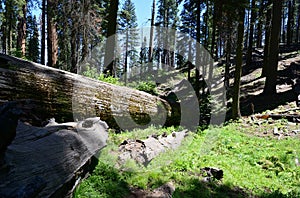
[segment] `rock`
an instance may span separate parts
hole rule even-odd
[[[274,127],[273,132],[274,135],[278,135],[279,137],[280,134],[277,127]]]
[[[164,133],[162,136],[154,137],[151,136],[144,140],[126,140],[122,143],[120,144],[119,149],[120,155],[119,153],[118,159],[120,164],[124,164],[127,160],[132,159],[136,161],[136,162],[145,166],[146,166],[150,163],[152,159],[161,153],[167,150],[168,149],[174,149],[178,148],[181,144],[181,143],[186,136],[187,134],[187,130],[183,130],[185,131],[178,132],[174,132],[166,137]]]
[[[209,167],[205,167],[200,169],[204,177],[205,175],[206,177],[206,178],[209,182],[212,178],[213,179],[221,180],[223,177],[223,170],[217,168]]]
[[[174,193],[176,188],[172,182],[169,182],[151,191],[144,190],[133,188],[131,188],[131,195],[128,197],[131,198],[172,198],[172,194]]]

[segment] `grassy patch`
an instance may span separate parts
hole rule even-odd
[[[300,184],[300,166],[297,167],[295,161],[300,155],[300,148],[299,139],[295,138],[287,138],[280,140],[269,138],[260,138],[241,131],[238,124],[230,124],[225,127],[208,129],[201,133],[196,134],[192,134],[186,139],[181,147],[175,151],[168,151],[156,158],[146,167],[142,167],[131,161],[116,168],[117,158],[114,154],[119,149],[117,145],[127,138],[144,138],[153,133],[163,133],[162,131],[154,128],[115,135],[110,135],[110,144],[102,151],[99,164],[93,175],[82,183],[75,193],[75,197],[123,197],[127,195],[129,186],[145,189],[153,189],[167,182],[171,181],[176,185],[176,190],[172,197],[247,197],[251,196],[260,197],[296,197],[300,196],[299,186]],[[224,179],[220,181],[204,182],[201,173],[200,169],[207,166],[221,168],[224,172]],[[174,128],[171,129],[163,129],[169,132],[175,130]],[[250,130],[257,130],[254,127]]]

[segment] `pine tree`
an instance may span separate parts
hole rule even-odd
[[[28,25],[27,32],[27,39],[28,41],[26,53],[26,57],[30,60],[34,62],[39,62],[39,41],[39,35],[38,26],[36,18],[36,16],[33,17],[29,15],[27,25]]]
[[[183,8],[180,15],[181,17],[181,25],[179,28],[180,31],[187,35],[183,38],[181,38],[183,42],[184,41],[188,41],[188,43],[182,42],[180,42],[178,47],[183,50],[179,53],[188,57],[188,62],[183,64],[187,65],[188,79],[190,82],[191,78],[191,70],[193,67],[191,61],[193,60],[192,53],[195,49],[195,47],[193,43],[191,38],[196,39],[196,28],[197,24],[194,16],[198,15],[197,14],[196,11],[196,6],[195,1],[191,1],[188,0],[184,1]],[[178,67],[182,67],[184,65],[178,65]]]
[[[176,29],[178,25],[178,4],[179,2],[175,0],[159,0],[158,3],[157,17],[156,21],[156,25],[166,28],[166,32],[162,35],[158,35],[159,39],[159,41],[157,41],[159,46],[162,50],[161,58],[161,62],[165,67],[168,66],[174,67],[174,53],[169,51],[175,44],[174,36],[173,35],[169,35],[168,30],[169,28]],[[162,38],[160,37],[163,36]]]
[[[7,54],[11,55],[13,51],[13,47],[15,43],[16,38],[14,38],[14,29],[16,28],[17,18],[17,13],[15,9],[16,5],[16,4],[15,0],[7,0],[4,2],[3,19],[4,19],[2,23],[2,33],[3,51],[6,55]]]
[[[138,53],[136,49],[139,43],[137,42],[139,38],[138,37],[138,29],[137,19],[135,11],[135,7],[131,0],[125,0],[125,1],[121,10],[119,22],[118,26],[120,31],[125,34],[125,38],[122,39],[122,43],[124,51],[124,67],[123,74],[124,72],[125,85],[127,82],[128,66],[130,64],[132,66],[137,59]],[[128,64],[128,59],[130,59],[129,64]]]

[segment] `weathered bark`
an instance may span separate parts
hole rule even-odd
[[[19,49],[21,53],[21,56],[25,56],[26,46],[26,20],[27,6],[27,2],[24,3],[26,4],[22,6],[22,12],[23,16],[21,16],[17,19],[19,20],[18,27],[17,47],[18,51]]]
[[[243,57],[243,43],[244,25],[245,9],[243,8],[242,7],[238,14],[239,14],[240,19],[239,17],[238,32],[237,46],[236,53],[236,62],[235,73],[233,93],[232,112],[232,118],[235,119],[239,118],[241,117],[240,106],[240,87],[242,71]]]
[[[44,128],[35,127],[19,122],[16,132],[16,136],[11,145],[9,145],[5,155],[5,165],[0,168],[0,197],[66,197],[71,195],[74,188],[85,175],[95,167],[96,163],[92,165],[92,161],[97,162],[96,158],[102,148],[106,145],[107,136],[107,125],[98,118],[92,118],[84,121],[71,123],[59,124],[52,122]]]
[[[89,117],[99,116],[102,120],[107,122],[110,127],[115,128],[130,129],[136,127],[136,123],[142,124],[146,124],[151,120],[152,123],[159,123],[167,117],[167,124],[170,117],[171,108],[166,101],[152,95],[125,87],[121,87],[102,82],[64,71],[49,67],[43,66],[5,55],[0,54],[0,101],[6,101],[22,99],[33,99],[40,102],[39,115],[43,120],[54,117],[60,122],[71,121],[74,119],[83,119]]]
[[[282,6],[282,2],[281,1],[273,0],[272,17],[272,22],[270,35],[269,54],[269,58],[265,74],[266,74],[266,79],[265,83],[264,92],[263,93],[267,95],[271,95],[276,93],[277,77],[278,64],[279,50],[279,45],[280,35],[281,23],[277,21],[281,21]]]
[[[58,42],[57,27],[56,17],[57,11],[56,13],[57,0],[48,0],[47,3],[47,30],[48,36],[47,40],[48,52],[48,63],[47,65],[51,67],[55,67],[58,59]]]

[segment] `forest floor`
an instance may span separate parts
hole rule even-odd
[[[300,46],[295,46],[288,48],[282,45],[281,52],[279,58],[278,77],[277,84],[277,95],[267,96],[262,94],[265,81],[265,77],[261,77],[262,68],[263,60],[263,54],[262,50],[256,50],[254,53],[253,63],[248,67],[243,67],[243,72],[241,82],[241,110],[243,115],[251,115],[253,112],[251,106],[251,102],[254,106],[254,112],[256,113],[274,109],[281,105],[283,105],[287,102],[292,102],[296,100],[296,96],[292,89],[293,80],[300,79]],[[233,83],[233,77],[231,82]]]
[[[81,184],[74,193],[74,197],[78,198],[85,197],[127,197],[131,198],[156,197],[187,197],[215,197],[225,198],[238,197],[291,198],[300,197],[299,187],[300,183],[300,126],[299,122],[300,108],[296,106],[296,96],[292,89],[293,79],[300,78],[300,56],[299,49],[293,49],[281,48],[278,84],[277,88],[278,94],[271,96],[262,95],[265,78],[261,77],[262,54],[261,50],[255,51],[254,62],[249,68],[244,67],[243,71],[241,97],[241,105],[243,117],[239,120],[234,122],[229,122],[219,127],[210,127],[203,131],[198,131],[189,135],[177,150],[168,150],[152,160],[150,164],[145,167],[130,160],[120,166],[117,161],[120,144],[126,140],[131,139],[140,140],[152,135],[170,134],[180,130],[173,127],[163,129],[152,127],[142,130],[126,132],[120,134],[110,133],[107,147],[103,149],[99,158],[99,163],[92,175]],[[220,179],[210,173],[202,171],[206,168],[213,170],[222,170],[223,175]],[[156,194],[160,192],[164,194]]]

